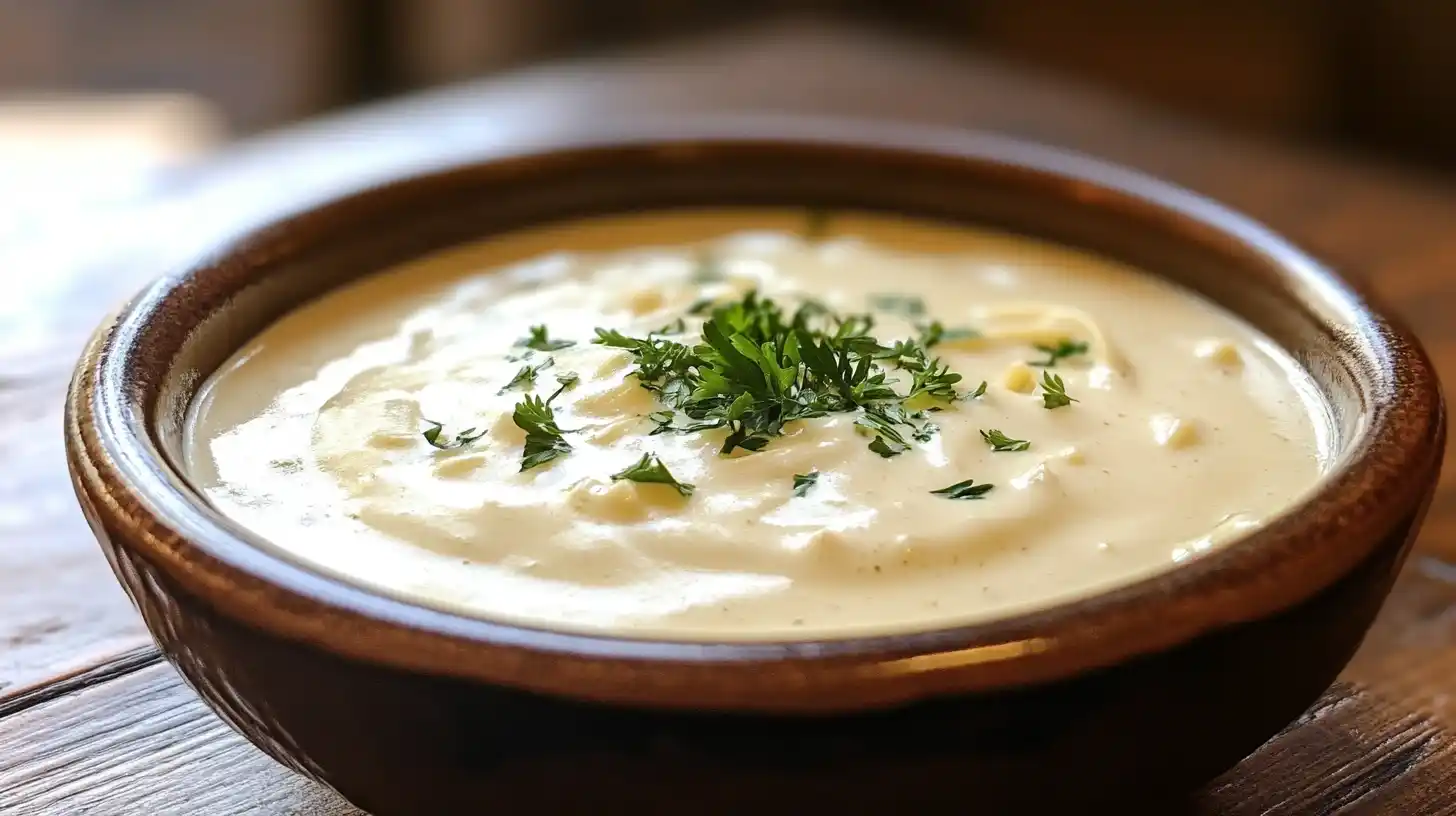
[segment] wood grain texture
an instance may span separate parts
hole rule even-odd
[[[358,813],[330,791],[293,775],[237,736],[203,706],[168,665],[158,664],[0,720],[0,746],[6,746],[0,761],[0,814],[104,814],[108,816],[171,814],[226,816],[230,814],[303,814],[329,816]]]
[[[360,813],[327,789],[297,777],[252,747],[206,710],[169,666],[160,663],[43,703],[0,722],[0,812],[22,816],[58,814],[256,816],[292,814],[315,816],[356,816]],[[1410,714],[1369,692],[1339,683],[1306,716],[1180,809],[1192,816],[1329,816],[1333,814],[1401,814],[1409,816],[1456,813],[1456,744],[1449,733],[1425,718]]]
[[[0,492],[0,698],[25,693],[38,684],[149,643],[147,635],[111,576],[75,504],[66,470],[60,431],[62,397],[77,353],[89,332],[153,270],[142,262],[132,265],[118,245],[126,219],[118,218],[110,226],[93,231],[96,243],[68,244],[61,233],[0,250],[0,271],[8,294],[0,307]],[[103,249],[118,248],[114,256]]]
[[[85,809],[44,812],[126,813],[200,800],[210,807],[161,813],[347,813],[237,742],[157,665],[98,686],[62,687],[62,697],[33,687],[148,643],[73,505],[59,445],[59,405],[72,359],[92,326],[131,290],[230,231],[279,211],[467,150],[477,153],[525,144],[543,134],[590,127],[605,117],[745,108],[874,116],[993,129],[1090,152],[1163,176],[1236,206],[1281,230],[1365,283],[1414,325],[1449,382],[1456,374],[1456,193],[1414,179],[1305,151],[1269,146],[1151,114],[1130,103],[1007,68],[849,29],[790,22],[730,37],[664,49],[650,59],[615,59],[558,65],[408,99],[249,142],[191,178],[173,194],[88,229],[84,246],[53,246],[3,257],[8,268],[45,269],[47,274],[7,275],[7,302],[0,306],[0,516],[0,698],[12,715],[0,720],[0,813],[12,794]],[[1217,804],[1242,789],[1240,813],[1314,813],[1326,805],[1350,812],[1440,813],[1451,796],[1449,746],[1432,724],[1456,721],[1456,476],[1444,479],[1419,546],[1380,620],[1345,678],[1364,691],[1274,742],[1206,800]],[[130,724],[86,731],[95,716],[65,708],[76,701],[100,699]],[[1403,773],[1372,758],[1417,757]]]

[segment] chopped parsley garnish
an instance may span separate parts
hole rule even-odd
[[[652,483],[663,484],[673,488],[683,496],[690,496],[695,489],[695,485],[678,481],[668,470],[654,453],[645,453],[636,463],[611,476],[613,481],[624,479],[640,483]]]
[[[543,362],[533,365],[529,362],[520,368],[514,376],[498,393],[503,393],[517,387],[527,391],[534,386],[538,374],[554,365],[554,359],[548,356]]]
[[[473,427],[465,429],[455,434],[452,438],[443,434],[443,424],[426,418],[422,420],[430,426],[421,434],[427,443],[438,449],[445,450],[463,447],[485,436],[486,430]]]
[[[931,492],[931,494],[955,500],[964,500],[981,499],[987,493],[994,488],[994,484],[976,484],[973,480],[969,479]]]
[[[924,443],[929,441],[941,429],[934,423],[926,422],[914,431],[912,435],[915,440]]]
[[[1065,386],[1059,375],[1055,375],[1049,372],[1044,372],[1042,382],[1044,406],[1047,410],[1068,406],[1077,400],[1068,396],[1065,392]]]
[[[576,371],[562,371],[556,375],[556,380],[558,384],[558,388],[547,400],[548,405],[552,402],[562,393],[578,384],[580,378]]]
[[[542,400],[539,396],[527,395],[514,409],[513,422],[526,433],[525,446],[520,470],[525,471],[551,461],[570,452],[572,446],[565,441],[563,431],[557,426],[553,410],[548,401]]]
[[[1089,348],[1088,342],[1074,342],[1063,338],[1056,346],[1044,344],[1034,344],[1036,349],[1047,355],[1047,359],[1027,362],[1030,366],[1048,368],[1055,367],[1059,360],[1078,355],[1086,354]]]
[[[891,293],[870,295],[871,306],[877,310],[900,315],[910,318],[916,318],[924,316],[926,312],[926,307],[923,299],[917,296]]]
[[[793,477],[793,484],[792,495],[796,497],[802,497],[806,495],[812,487],[816,485],[821,473],[817,471],[812,471],[806,474],[795,474]]]
[[[521,470],[525,470],[555,458],[570,449],[554,423],[554,415],[550,405],[561,393],[577,384],[580,378],[576,372],[564,371],[555,376],[559,386],[544,403],[539,397],[527,396],[523,402],[517,404],[513,416],[516,425],[527,431],[526,451]],[[422,434],[428,444],[442,450],[462,447],[485,436],[487,429],[467,428],[450,438],[444,435],[442,424],[425,418],[429,427]],[[526,389],[533,387],[540,372],[552,366],[555,360],[548,358],[534,366],[529,363],[521,368],[512,379],[499,393],[503,393],[515,387]],[[560,445],[548,444],[548,436],[558,439]],[[547,424],[543,425],[538,420],[543,417]],[[533,434],[539,437],[533,442]]]
[[[517,344],[534,350],[546,352],[555,351],[575,345],[577,341],[550,338],[547,327],[543,324],[530,327],[529,336],[518,341]]]
[[[1010,438],[997,428],[989,430],[981,430],[980,434],[984,441],[996,452],[1017,452],[1029,450],[1030,441]]]
[[[638,338],[610,329],[597,329],[596,343],[629,351],[636,361],[635,376],[666,408],[649,416],[657,426],[653,433],[726,430],[721,452],[758,451],[783,434],[786,423],[838,413],[862,412],[858,422],[875,436],[870,448],[885,457],[910,449],[904,435],[924,434],[923,417],[906,413],[902,404],[910,397],[949,401],[959,398],[954,386],[962,378],[914,341],[902,341],[888,349],[869,334],[875,323],[870,315],[838,315],[819,302],[807,301],[791,313],[751,291],[738,301],[713,306],[701,329],[700,342],[692,346],[654,335]],[[909,394],[896,392],[885,364],[907,369],[913,374]]]
[[[910,446],[902,441],[889,440],[883,436],[878,436],[868,445],[869,449],[884,458],[890,458],[908,450]]]
[[[626,351],[636,364],[631,373],[662,405],[646,417],[656,426],[650,434],[724,431],[720,454],[759,451],[784,434],[788,423],[835,414],[854,414],[854,424],[872,438],[868,449],[887,459],[910,450],[913,442],[928,443],[940,428],[928,418],[955,401],[983,396],[987,383],[965,395],[956,389],[964,378],[928,350],[943,339],[975,335],[968,329],[946,330],[937,320],[918,326],[918,337],[883,346],[871,333],[876,323],[872,314],[839,314],[820,301],[807,300],[790,312],[752,290],[736,301],[698,300],[688,312],[703,319],[696,338],[689,338],[689,323],[682,317],[640,338],[615,329],[596,328],[593,343]],[[529,393],[515,406],[512,421],[527,434],[520,469],[524,472],[569,454],[573,448],[557,424],[552,402],[581,379],[574,371],[557,374],[558,388],[546,399]],[[541,373],[555,364],[552,356],[533,364],[530,353],[565,348],[575,341],[552,339],[545,325],[537,325],[517,344],[529,350],[520,358],[526,361],[500,393],[516,388],[532,392]],[[678,481],[654,454],[649,453],[611,479],[666,484],[687,497],[695,486]],[[877,308],[917,319],[927,310],[921,297],[882,294],[873,299]],[[438,448],[459,447],[485,435],[473,428],[447,438],[441,425],[430,420],[425,441]],[[722,277],[716,257],[702,253],[693,276],[699,282]],[[973,499],[991,488],[964,483],[935,493]],[[818,471],[794,475],[793,494],[802,497],[817,483]],[[896,369],[908,372],[909,385],[902,394],[890,374]],[[1069,402],[1053,374],[1044,387]],[[1008,445],[1029,444],[1003,438]]]
[[[925,363],[924,368],[918,370],[912,369],[913,375],[911,390],[906,399],[912,399],[923,394],[943,401],[954,401],[958,396],[954,386],[962,380],[962,375],[950,371],[948,366],[940,363],[938,359],[933,359]]]
[[[897,426],[910,423],[899,406],[872,406],[866,408],[863,415],[857,419],[855,424],[875,435],[874,439],[868,448],[886,459],[908,451],[911,447],[905,440]]]

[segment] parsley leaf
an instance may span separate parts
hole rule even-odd
[[[878,436],[868,445],[869,449],[884,458],[890,458],[909,450],[909,446],[902,441],[897,441],[889,439],[883,436]]]
[[[513,422],[527,433],[520,470],[525,471],[551,461],[570,452],[572,446],[565,441],[562,430],[557,426],[553,410],[548,402],[537,396],[528,395],[514,407]]]
[[[611,476],[613,481],[624,479],[640,483],[653,483],[664,484],[676,490],[684,497],[691,496],[695,489],[695,485],[677,481],[654,453],[644,453],[636,463]]]
[[[544,361],[535,365],[528,363],[521,367],[513,377],[498,393],[503,394],[507,391],[518,387],[524,390],[529,390],[534,387],[538,374],[554,365],[554,358],[548,357]]]
[[[1049,410],[1070,405],[1077,400],[1068,396],[1065,392],[1065,386],[1059,375],[1055,375],[1045,371],[1041,384],[1044,391],[1043,395],[1044,407]]]
[[[454,435],[453,439],[443,435],[443,424],[426,418],[422,420],[431,427],[423,431],[422,435],[426,442],[437,449],[444,450],[463,447],[478,440],[486,435],[486,430],[472,427],[463,430]]]
[[[793,487],[792,494],[796,497],[802,497],[806,495],[812,487],[816,485],[821,473],[817,471],[812,471],[806,474],[795,474],[793,477]]]
[[[521,345],[534,350],[546,352],[559,350],[575,345],[577,341],[556,339],[550,339],[546,324],[531,326],[529,332],[529,337],[517,341],[517,345]]]
[[[579,383],[580,377],[578,373],[573,371],[562,371],[556,375],[556,380],[558,384],[558,388],[547,400],[548,405],[556,399],[561,393],[574,387]]]
[[[981,438],[990,445],[995,452],[1015,452],[1026,451],[1030,445],[1029,441],[1010,438],[998,429],[980,430]]]
[[[957,328],[946,328],[939,320],[934,320],[920,328],[919,343],[924,347],[928,349],[944,341],[953,341],[978,337],[980,333],[973,329],[963,327]]]
[[[987,381],[982,381],[976,389],[965,396],[965,399],[975,399],[982,396],[986,393],[988,386]]]
[[[954,386],[963,379],[962,375],[953,372],[937,358],[929,361],[924,369],[913,372],[911,389],[906,399],[912,399],[923,394],[942,400],[953,401],[958,396]]]
[[[874,434],[875,438],[868,448],[886,459],[908,451],[911,447],[897,428],[899,424],[909,424],[909,420],[905,417],[902,408],[885,406],[866,407],[863,415],[857,419],[855,424]]]
[[[914,341],[898,341],[895,345],[879,354],[879,358],[892,360],[897,367],[912,372],[912,381],[909,393],[904,397],[908,402],[922,395],[946,401],[954,401],[958,396],[953,386],[963,379],[962,375],[953,372],[938,358],[930,358],[925,347]]]
[[[1035,344],[1036,349],[1047,355],[1047,359],[1027,362],[1030,366],[1047,368],[1055,367],[1058,361],[1070,357],[1087,353],[1089,346],[1087,342],[1074,342],[1063,338],[1057,345]]]
[[[976,484],[972,478],[937,490],[931,491],[932,495],[936,495],[955,500],[971,500],[983,498],[985,494],[995,487],[991,484]]]

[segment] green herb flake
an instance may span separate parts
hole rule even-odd
[[[560,394],[576,386],[580,382],[580,377],[578,373],[574,371],[563,371],[558,373],[555,377],[558,387],[547,400],[548,404],[552,403]]]
[[[913,432],[912,436],[917,441],[924,443],[928,442],[940,429],[938,425],[934,423],[927,422]]]
[[[816,485],[821,473],[817,471],[812,471],[806,474],[794,474],[793,481],[792,495],[795,497],[803,497]]]
[[[543,362],[533,365],[528,363],[521,367],[507,384],[501,388],[498,393],[502,394],[515,388],[523,390],[529,390],[534,387],[538,374],[554,365],[554,358],[547,357]]]
[[[543,324],[530,327],[529,336],[518,341],[517,344],[534,350],[546,352],[555,351],[575,345],[577,341],[550,338],[547,326]]]
[[[1027,362],[1030,366],[1048,368],[1055,367],[1059,361],[1071,357],[1088,353],[1089,345],[1085,342],[1074,342],[1063,338],[1057,345],[1037,344],[1033,347],[1047,355],[1047,359]]]
[[[921,345],[928,349],[943,342],[970,339],[979,337],[980,333],[973,329],[966,327],[947,328],[937,319],[919,328],[920,334],[918,340]]]
[[[869,449],[884,458],[890,458],[896,456],[909,450],[910,446],[902,441],[896,441],[882,436],[878,436],[868,445]]]
[[[1041,385],[1044,391],[1043,395],[1044,407],[1049,410],[1069,406],[1077,400],[1068,396],[1065,392],[1065,386],[1059,375],[1055,375],[1049,372],[1044,372]]]
[[[1030,441],[1010,438],[997,428],[988,430],[981,430],[980,434],[984,441],[996,452],[1019,452],[1028,450],[1030,446]]]
[[[896,314],[910,318],[916,318],[923,317],[926,313],[926,307],[923,299],[918,296],[892,293],[872,294],[869,299],[873,308],[880,311]]]
[[[549,403],[537,396],[528,395],[514,407],[513,422],[527,433],[520,470],[523,472],[570,453],[571,445],[565,441],[564,432],[557,426],[553,410]]]
[[[884,458],[890,458],[910,450],[911,446],[905,440],[899,429],[900,425],[907,425],[913,429],[913,425],[898,406],[875,406],[866,408],[863,415],[856,420],[856,425],[875,435],[868,448]]]
[[[980,398],[986,393],[988,386],[987,381],[982,381],[975,390],[967,394],[965,398],[967,400]]]
[[[974,480],[969,479],[931,492],[931,494],[954,500],[974,500],[983,498],[986,494],[994,488],[994,484],[976,484]]]
[[[429,427],[421,433],[427,444],[441,450],[449,450],[463,447],[476,441],[485,436],[486,430],[473,427],[467,428],[451,436],[443,434],[443,424],[429,419],[422,419]]]
[[[642,483],[663,484],[673,488],[684,497],[691,496],[695,489],[695,485],[678,481],[668,470],[654,453],[645,453],[636,463],[611,476],[613,481],[626,480]]]
[[[911,389],[907,399],[912,399],[923,394],[940,400],[953,401],[959,397],[954,386],[963,379],[961,374],[952,372],[937,359],[929,361],[923,370],[913,372]]]

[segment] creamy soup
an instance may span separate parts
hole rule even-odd
[[[440,608],[552,628],[704,640],[787,639],[889,632],[984,620],[1096,593],[1192,560],[1265,522],[1310,489],[1330,457],[1327,416],[1306,373],[1256,330],[1190,293],[1105,259],[1019,237],[870,216],[727,211],[603,218],[512,234],[391,269],[303,306],[262,333],[212,378],[195,404],[187,450],[192,475],[218,509],[300,559],[344,578]]]

